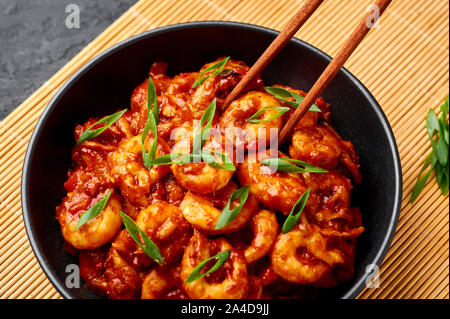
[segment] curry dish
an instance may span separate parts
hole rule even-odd
[[[242,61],[221,58],[202,67],[199,72],[183,73],[172,78],[166,75],[168,64],[161,62],[152,64],[148,78],[132,92],[130,106],[110,122],[103,118],[90,118],[86,123],[76,125],[74,134],[77,144],[72,151],[73,166],[69,171],[64,186],[67,192],[56,212],[68,252],[79,258],[80,273],[87,286],[97,294],[112,298],[309,298],[317,288],[328,288],[353,278],[356,239],[364,230],[359,209],[350,206],[352,183],[361,183],[358,157],[351,142],[343,140],[330,124],[330,106],[320,97],[298,124],[288,145],[279,149],[272,145],[272,133],[280,130],[306,92],[282,85],[265,87],[261,79],[255,80],[245,94],[224,108],[224,100],[249,69]],[[190,154],[203,154],[205,160],[183,161]],[[202,151],[195,153],[196,138]],[[270,165],[275,159],[278,164],[275,168]],[[210,132],[205,137],[197,132]]]

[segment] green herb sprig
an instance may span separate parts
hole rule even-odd
[[[189,283],[199,279],[217,270],[226,262],[229,257],[231,253],[231,250],[226,250],[228,251],[223,251],[203,261],[197,265],[185,281],[187,283]],[[203,268],[209,261],[214,260],[212,259],[216,259],[217,261],[208,271],[202,274],[200,273]]]
[[[414,202],[424,188],[431,174],[434,170],[437,182],[441,190],[442,195],[447,195],[449,191],[449,122],[446,120],[449,113],[449,98],[448,95],[441,107],[441,115],[439,119],[433,109],[430,109],[427,115],[426,122],[426,128],[432,147],[432,151],[426,159],[421,169],[416,183],[411,194],[410,203]]]
[[[216,98],[215,97],[205,110],[201,117],[200,122],[196,129],[193,139],[193,154],[198,154],[205,143],[209,135],[212,124],[213,119],[216,111]]]
[[[129,216],[122,212],[119,212],[126,229],[132,238],[136,243],[145,253],[148,256],[161,265],[166,263],[165,262],[156,244],[149,238],[146,235],[136,224]],[[145,245],[142,244],[139,235],[141,236],[143,241]]]
[[[266,158],[268,159],[259,160],[262,164],[278,170],[293,173],[325,173],[329,171],[315,166],[303,161],[290,158]]]
[[[200,73],[198,77],[192,86],[192,88],[194,88],[200,85],[206,81],[210,76],[211,75],[208,75],[204,76],[205,73],[211,71],[211,70],[215,70],[212,74],[212,76],[216,76],[221,73],[224,67],[230,58],[230,56],[227,57],[213,64],[205,69],[201,72]]]
[[[159,122],[159,108],[157,100],[156,89],[153,82],[150,76],[148,81],[147,96],[147,121],[143,130],[141,137],[143,162],[145,167],[150,170],[152,167],[151,161],[155,158],[157,150],[157,126]],[[149,151],[147,152],[145,148],[145,140],[147,137],[149,130],[151,130],[153,137],[153,142]]]
[[[153,165],[160,165],[183,164],[195,162],[203,160],[209,165],[214,168],[219,169],[235,171],[236,169],[231,159],[221,152],[215,151],[202,150],[203,147],[209,135],[216,109],[216,99],[214,99],[205,110],[196,129],[193,139],[193,143],[192,154],[184,154],[180,153],[172,154],[167,154],[157,158],[154,157],[155,150],[153,154],[153,158],[150,154],[147,159],[147,165],[151,167]],[[220,157],[223,163],[223,165],[217,161],[214,155]]]
[[[203,159],[207,164],[214,168],[219,169],[234,171],[237,169],[233,164],[232,160],[228,158],[225,154],[215,151],[209,151],[201,150],[200,153],[195,155],[193,154],[173,153],[164,155],[154,159],[149,163],[152,165],[162,165],[183,164],[192,163]],[[215,159],[214,155],[218,156],[223,160],[223,165]]]
[[[289,111],[291,109],[288,107],[274,106],[270,106],[268,107],[264,107],[260,109],[248,119],[248,122],[253,123],[261,123],[271,121],[281,116],[285,113]],[[261,114],[270,109],[275,109],[279,111],[274,115],[267,119],[263,120],[258,119]]]
[[[297,201],[294,205],[290,213],[286,219],[283,225],[282,229],[282,233],[286,234],[287,233],[291,231],[295,226],[296,225],[301,214],[306,204],[310,194],[310,189],[307,189],[299,198]]]
[[[295,108],[297,108],[301,103],[304,99],[304,97],[294,92],[293,92],[281,87],[271,86],[266,86],[265,89],[268,92],[273,95],[278,99],[281,100]],[[320,108],[315,104],[314,104],[310,107],[309,111],[312,112],[321,112]],[[295,100],[295,102],[286,99],[292,96]]]
[[[127,110],[128,109],[125,109],[108,116],[107,116],[91,125],[80,137],[75,145],[79,145],[87,140],[90,140],[96,137],[102,133],[117,121]],[[107,123],[105,125],[101,127],[96,129],[92,129],[94,126],[105,123]]]
[[[215,229],[216,230],[220,229],[224,227],[234,220],[239,214],[246,202],[248,198],[249,192],[249,186],[247,185],[233,192],[230,197],[225,207],[222,211],[220,215],[216,224]],[[236,207],[230,211],[230,206],[232,201],[239,198],[241,203]]]
[[[111,190],[108,194],[95,204],[92,206],[87,210],[85,212],[80,218],[75,229],[76,232],[81,226],[82,226],[92,219],[99,215],[102,212],[106,205],[112,193],[112,191]]]

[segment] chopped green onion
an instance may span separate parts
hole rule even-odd
[[[231,250],[226,250],[228,251],[223,251],[214,256],[211,257],[203,261],[197,265],[188,277],[185,282],[188,283],[192,282],[201,278],[219,269],[226,261],[229,257],[231,253]],[[202,269],[209,261],[214,260],[212,259],[217,259],[217,261],[212,268],[211,268],[206,272],[202,274],[200,273]]]
[[[125,109],[111,115],[105,117],[92,125],[81,135],[76,144],[76,145],[80,145],[82,143],[87,140],[90,140],[96,137],[102,133],[119,119],[127,110],[128,109]],[[107,124],[105,126],[96,129],[92,129],[94,126],[105,123]]]
[[[281,100],[295,108],[296,108],[300,105],[304,98],[304,97],[294,92],[288,90],[281,87],[271,86],[267,86],[266,85],[265,90],[276,97],[277,99]],[[321,112],[320,108],[315,104],[314,104],[310,107],[309,111],[312,112]],[[286,99],[290,97],[292,97],[297,101],[293,102]]]
[[[314,166],[308,163],[303,161],[290,158],[268,158],[259,161],[263,164],[270,167],[273,169],[279,169],[277,170],[293,173],[324,173],[328,172],[327,170]],[[298,165],[291,164],[293,163]]]
[[[286,219],[283,225],[282,229],[282,233],[286,234],[287,233],[291,231],[295,226],[296,225],[301,214],[306,204],[310,194],[310,189],[307,189],[299,198],[297,201],[294,205],[290,213]]]
[[[233,171],[237,170],[233,164],[232,160],[228,158],[225,154],[215,151],[208,151],[202,150],[198,155],[190,154],[184,154],[180,153],[172,154],[167,154],[160,157],[154,159],[149,162],[150,165],[166,165],[179,164],[194,163],[194,160],[198,161],[203,159],[208,165],[214,168]],[[223,162],[223,165],[216,161],[214,154],[220,157]]]
[[[147,121],[144,128],[141,136],[142,148],[142,154],[143,162],[145,167],[150,170],[152,167],[151,161],[155,158],[157,150],[157,126],[159,122],[159,108],[157,100],[156,90],[153,82],[150,76],[148,80],[147,101]],[[153,142],[151,147],[148,153],[145,148],[145,140],[148,134],[148,130],[151,130],[153,135]]]
[[[264,107],[260,109],[248,119],[248,122],[253,123],[259,123],[271,121],[281,116],[285,113],[289,111],[290,109],[289,107],[271,106],[269,107]],[[279,111],[274,115],[267,119],[263,120],[258,120],[259,116],[267,110],[269,110],[270,109],[275,109]]]
[[[410,203],[414,202],[424,188],[431,174],[434,170],[436,176],[436,180],[444,196],[448,194],[449,190],[449,137],[449,124],[447,120],[447,116],[449,111],[449,98],[447,97],[440,108],[442,113],[439,119],[433,109],[430,109],[426,118],[426,128],[432,148],[432,152],[426,159],[420,171],[415,185],[412,191],[410,199]],[[429,166],[430,168],[426,170]]]
[[[198,77],[192,86],[192,88],[194,88],[200,85],[206,81],[210,76],[211,75],[203,76],[205,73],[210,71],[216,69],[212,74],[212,76],[215,76],[221,73],[224,67],[230,58],[229,56],[219,61],[208,67],[201,72],[200,73]]]
[[[198,154],[206,141],[209,135],[210,130],[215,113],[216,109],[216,97],[213,100],[205,110],[200,120],[200,122],[196,129],[196,132],[193,139],[193,154]]]
[[[160,124],[159,123],[159,108],[157,98],[156,89],[153,82],[151,77],[150,76],[148,80],[147,95],[147,117],[149,117],[150,112],[152,112],[156,125]]]
[[[110,191],[107,195],[87,210],[83,214],[79,220],[75,229],[76,232],[82,225],[83,225],[100,214],[102,212],[106,205],[112,193],[112,191]]]
[[[155,158],[157,150],[157,128],[153,113],[150,113],[143,131],[141,137],[143,162],[145,167],[150,170],[152,167],[151,161]],[[145,141],[149,130],[151,130],[153,135],[153,142],[151,147],[149,151],[147,152],[145,148]]]
[[[145,254],[151,258],[159,264],[166,264],[158,248],[154,242],[149,238],[146,235],[136,224],[129,216],[122,212],[120,212],[121,217],[124,225],[128,232],[132,238],[136,243],[145,253]],[[139,235],[140,234],[143,240],[145,245],[142,244]]]
[[[248,198],[249,192],[249,186],[247,185],[233,192],[230,197],[225,207],[222,211],[219,217],[215,227],[216,230],[223,228],[236,218],[242,209],[246,202]],[[230,206],[232,201],[239,198],[240,200],[240,205],[230,211]]]
[[[220,152],[214,151],[207,151],[203,150],[200,152],[203,160],[210,166],[217,169],[228,170],[233,171],[237,170],[233,164],[232,160],[227,157],[226,154]],[[214,157],[213,153],[221,158],[223,165],[216,161],[215,157]]]

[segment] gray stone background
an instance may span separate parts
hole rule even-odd
[[[0,0],[0,121],[6,116],[55,73],[84,47],[138,0]],[[68,29],[65,23],[67,15],[65,7],[70,4],[77,4],[80,9],[80,29]]]

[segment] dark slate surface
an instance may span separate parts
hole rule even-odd
[[[6,116],[55,73],[84,47],[138,0],[0,0],[0,120]],[[66,25],[66,7],[70,4],[78,5],[80,9],[80,28],[69,29]]]

